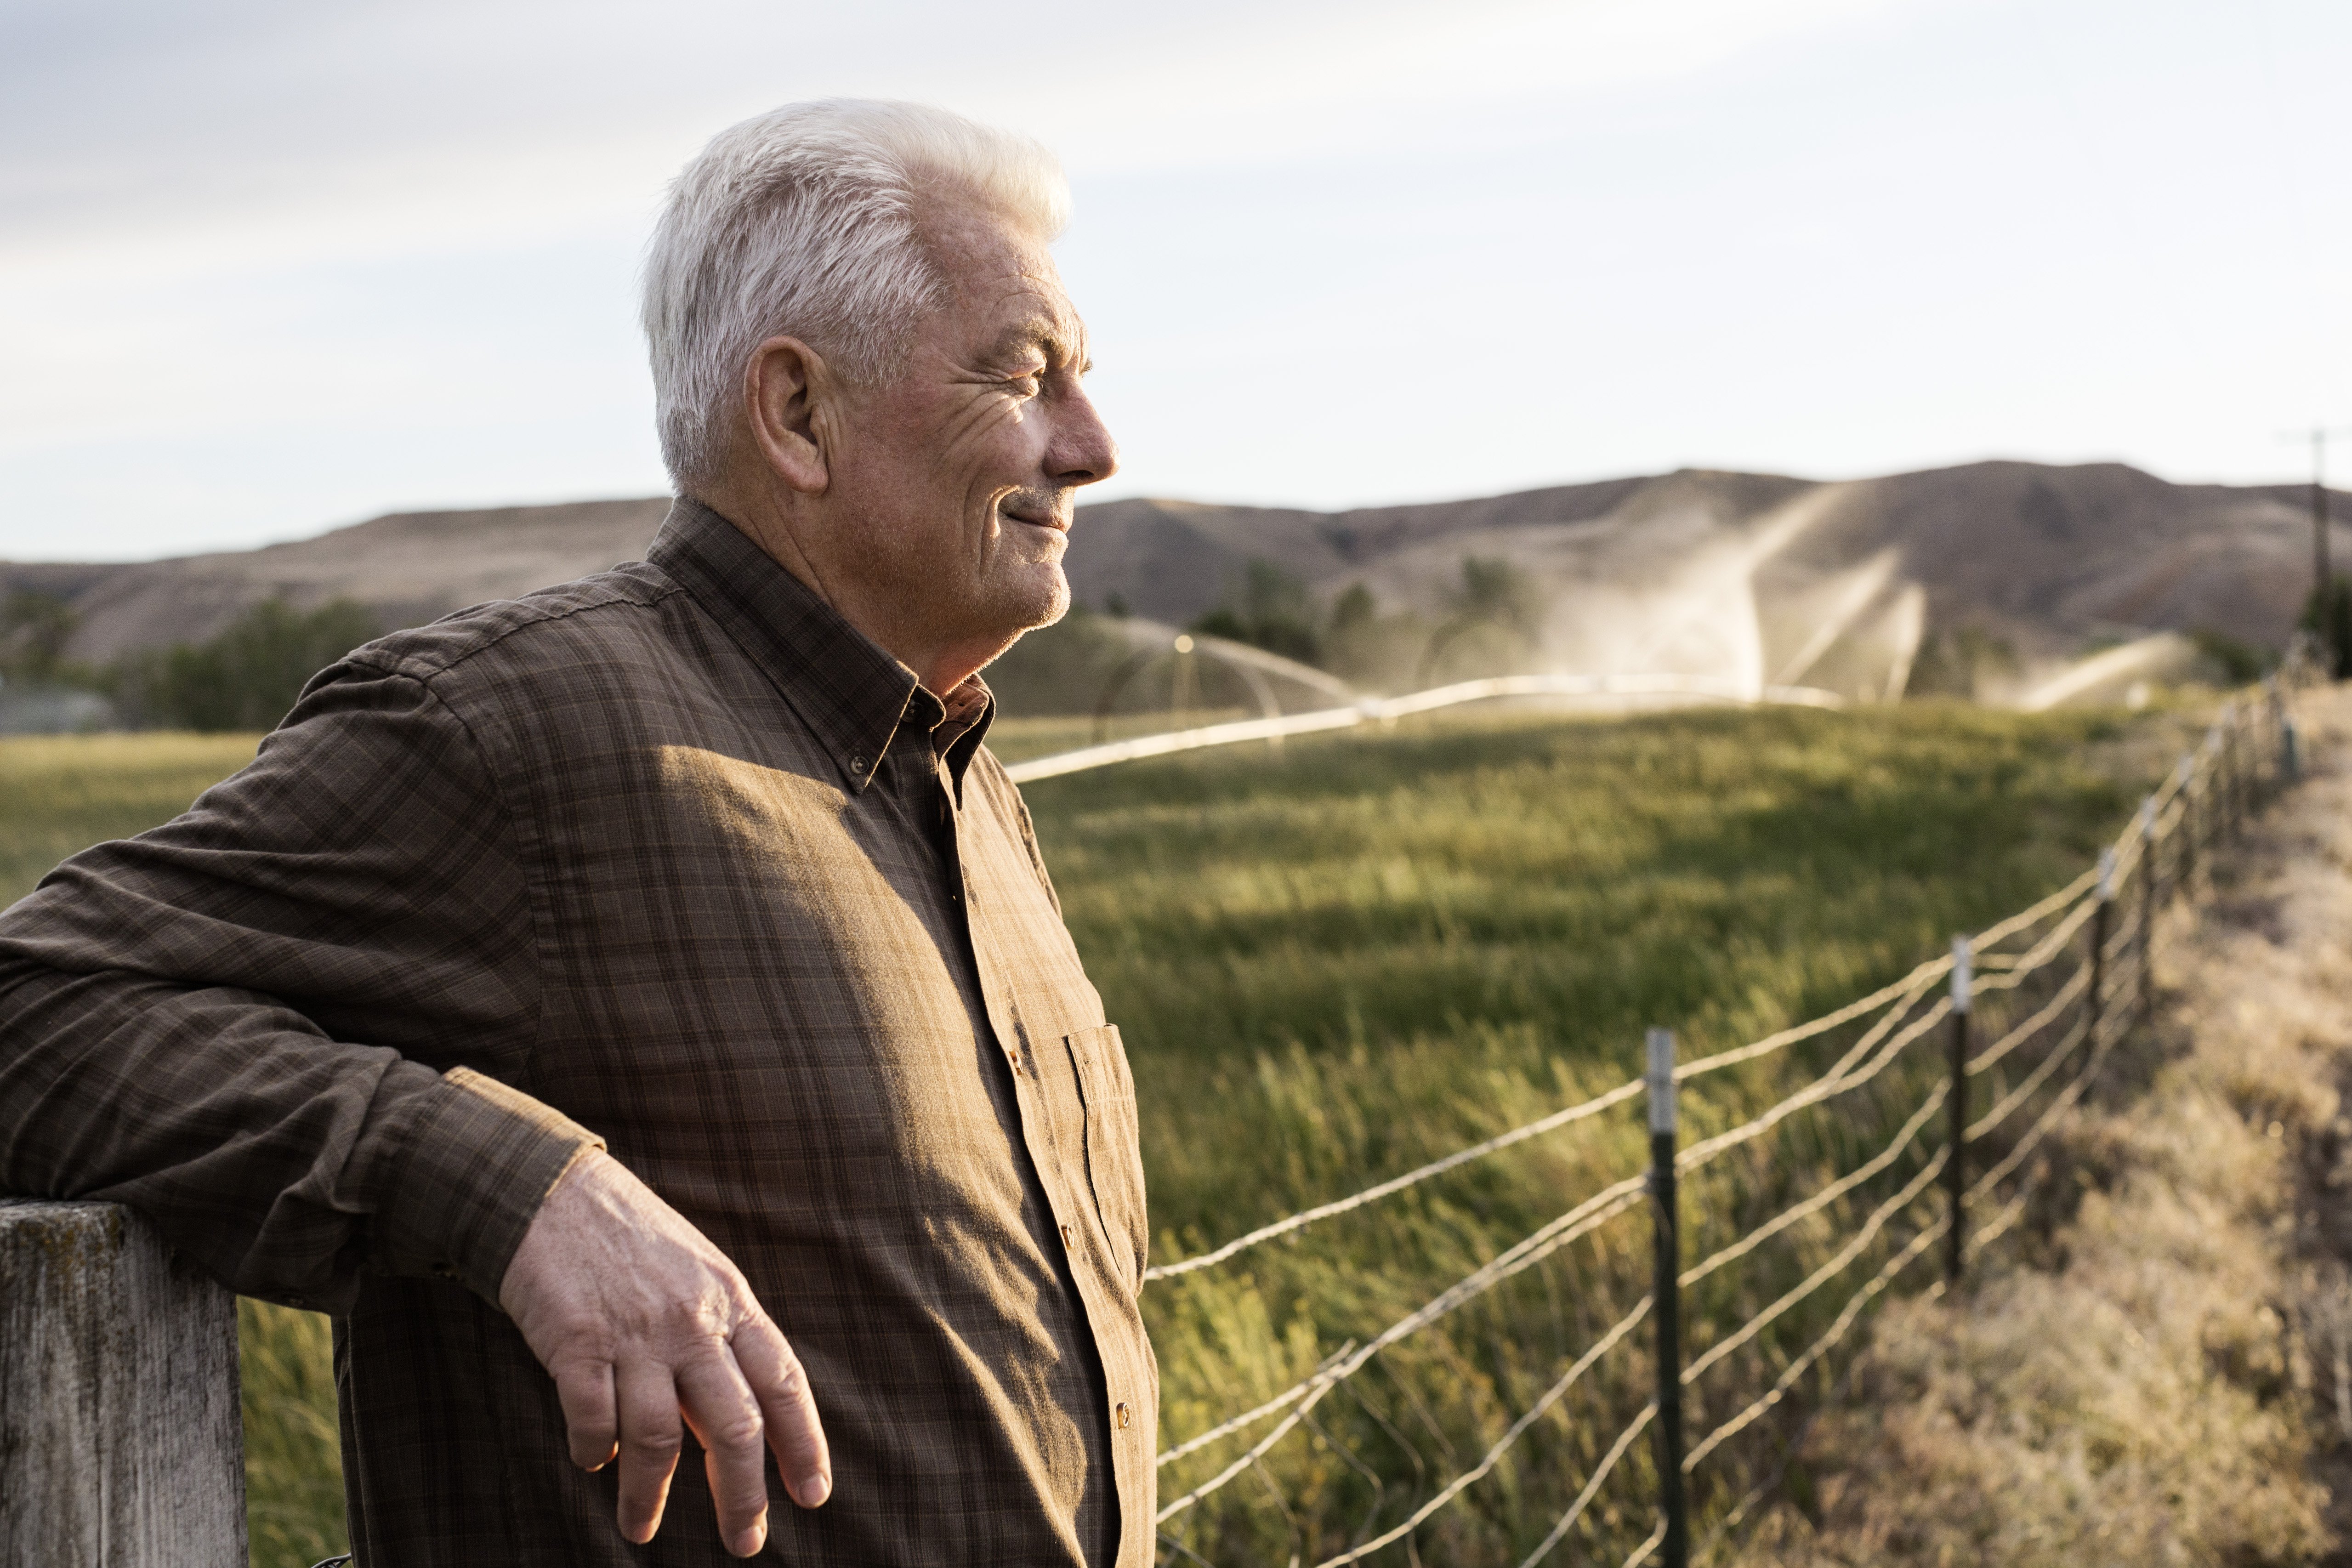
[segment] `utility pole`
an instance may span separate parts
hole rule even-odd
[[[2318,638],[2329,659],[2328,676],[2333,679],[2345,662],[2347,650],[2336,646],[2332,588],[2333,578],[2329,537],[2331,523],[2329,499],[2325,481],[2325,463],[2327,441],[2334,436],[2352,435],[2352,426],[2315,426],[2306,433],[2312,450],[2313,474],[2311,499],[2314,536],[2314,607]],[[2282,436],[2282,439],[2305,440],[2305,432]]]

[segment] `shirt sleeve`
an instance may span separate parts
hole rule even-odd
[[[494,1302],[506,1266],[541,1201],[572,1162],[601,1141],[522,1090],[540,1009],[530,893],[512,818],[477,738],[424,679],[349,660],[319,679],[250,765],[163,828],[74,856],[0,917],[0,1192],[124,1202],[152,1219],[173,1245],[239,1292],[331,1311],[348,1309],[365,1273],[451,1276]]]

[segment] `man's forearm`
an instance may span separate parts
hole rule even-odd
[[[175,1245],[238,1291],[331,1310],[348,1304],[362,1272],[447,1274],[493,1300],[505,1268],[545,1192],[594,1137],[539,1102],[463,1068],[446,1075],[390,1050],[332,1041],[289,1010],[246,992],[178,987],[115,971],[82,975],[38,971],[21,962],[0,967],[0,1188],[19,1193],[122,1201],[152,1217]]]

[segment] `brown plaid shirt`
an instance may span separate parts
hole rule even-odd
[[[1147,1563],[1152,1556],[1157,1373],[1136,1303],[1147,1238],[1131,1076],[1064,926],[1019,795],[982,744],[991,702],[976,679],[940,702],[716,514],[681,501],[641,563],[382,639],[322,675],[251,765],[163,828],[76,856],[0,919],[0,1191],[124,1201],[238,1291],[334,1312],[352,1537],[362,1567],[718,1563],[725,1559],[692,1438],[666,1523],[650,1547],[627,1546],[612,1523],[614,1477],[570,1465],[554,1387],[494,1301],[506,1264],[548,1187],[582,1149],[599,1141],[737,1261],[805,1363],[832,1443],[836,1489],[821,1510],[794,1509],[776,1480],[769,1560],[798,1563]]]

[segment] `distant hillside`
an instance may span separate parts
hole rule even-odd
[[[1237,596],[1251,561],[1271,563],[1326,605],[1355,583],[1369,588],[1380,610],[1435,625],[1455,611],[1465,556],[1512,562],[1544,605],[1536,657],[1560,668],[1728,668],[1758,680],[1823,684],[1865,695],[1900,688],[1925,634],[1969,627],[2034,669],[2052,668],[2089,649],[2157,631],[2216,632],[2263,647],[2284,641],[2308,588],[2309,528],[2305,488],[2173,485],[2126,466],[1988,462],[1844,483],[1695,469],[1475,500],[1324,512],[1136,499],[1081,508],[1068,564],[1078,602],[1182,625]],[[203,639],[257,602],[280,596],[301,607],[350,596],[398,626],[640,556],[667,503],[652,499],[387,516],[296,543],[129,565],[0,565],[0,590],[33,586],[68,598],[80,617],[69,654],[99,663],[138,648]],[[2336,558],[2352,564],[2352,527],[2337,525]]]
[[[68,655],[97,664],[136,649],[201,640],[222,629],[241,612],[274,596],[307,609],[339,597],[352,598],[374,609],[387,626],[421,624],[452,610],[578,577],[641,557],[669,503],[661,498],[471,510],[392,514],[306,540],[255,549],[135,563],[92,565],[0,563],[0,593],[28,587],[68,597],[79,621]]]
[[[2028,662],[2065,658],[2091,646],[2151,631],[2214,631],[2263,647],[2284,642],[2309,588],[2310,530],[2305,487],[2180,486],[2118,464],[2068,467],[1990,462],[1845,483],[1693,470],[1462,501],[1321,513],[1131,499],[1085,510],[1069,568],[1080,601],[1099,605],[1115,595],[1135,612],[1181,623],[1231,594],[1250,557],[1274,562],[1326,595],[1361,581],[1384,603],[1442,616],[1466,554],[1510,559],[1540,581],[1551,606],[1546,639],[1568,666],[1605,667],[1643,650],[1672,666],[1673,643],[1756,637],[1765,679],[1807,675],[1798,664],[1826,626],[1916,642],[1918,630],[1972,626],[2011,643]],[[2339,521],[2333,534],[2336,559],[2352,564],[2352,528]],[[1813,663],[1835,658],[1834,646],[1815,650]]]

